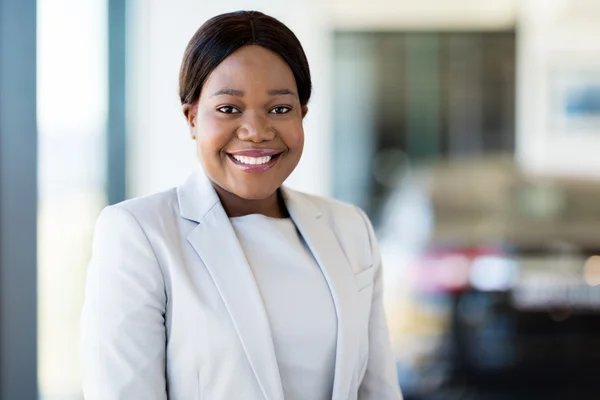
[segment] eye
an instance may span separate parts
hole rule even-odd
[[[218,108],[217,107],[217,111],[224,114],[236,114],[241,112],[236,108],[232,106],[222,106]]]
[[[286,114],[290,112],[291,111],[291,107],[285,106],[278,106],[271,109],[269,113],[274,114]]]

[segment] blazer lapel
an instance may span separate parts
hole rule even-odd
[[[333,230],[323,218],[318,207],[305,196],[283,187],[284,200],[292,218],[324,274],[331,291],[337,315],[338,325],[336,360],[333,394],[333,400],[347,400],[356,362],[358,347],[356,320],[353,316],[353,310],[357,310],[358,297],[353,272]]]
[[[268,319],[259,290],[236,235],[213,187],[202,171],[198,171],[183,185],[178,188],[180,211],[182,217],[200,223],[188,236],[188,240],[200,257],[208,270],[222,298],[237,331],[248,359],[267,400],[283,400],[283,391]]]

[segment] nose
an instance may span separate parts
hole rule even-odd
[[[238,129],[237,133],[239,140],[251,141],[255,143],[258,143],[274,139],[275,135],[275,130],[270,126],[266,117],[257,112],[246,112],[241,125]]]

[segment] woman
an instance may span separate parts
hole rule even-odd
[[[310,69],[299,41],[284,24],[259,12],[237,12],[214,17],[198,30],[186,49],[180,73],[180,99],[203,167],[178,188],[147,197],[131,200],[105,209],[98,219],[89,269],[82,321],[83,386],[86,400],[139,400],[326,399],[396,400],[401,399],[384,315],[380,258],[369,219],[356,207],[296,192],[281,185],[299,163],[304,139],[302,124],[311,92]]]

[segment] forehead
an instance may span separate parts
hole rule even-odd
[[[251,93],[256,91],[265,92],[275,89],[287,89],[297,92],[296,81],[290,68],[286,62],[274,52],[259,46],[252,45],[242,47],[228,57],[216,67],[209,76],[204,86],[203,94],[210,93],[214,90],[229,89],[247,91]]]

